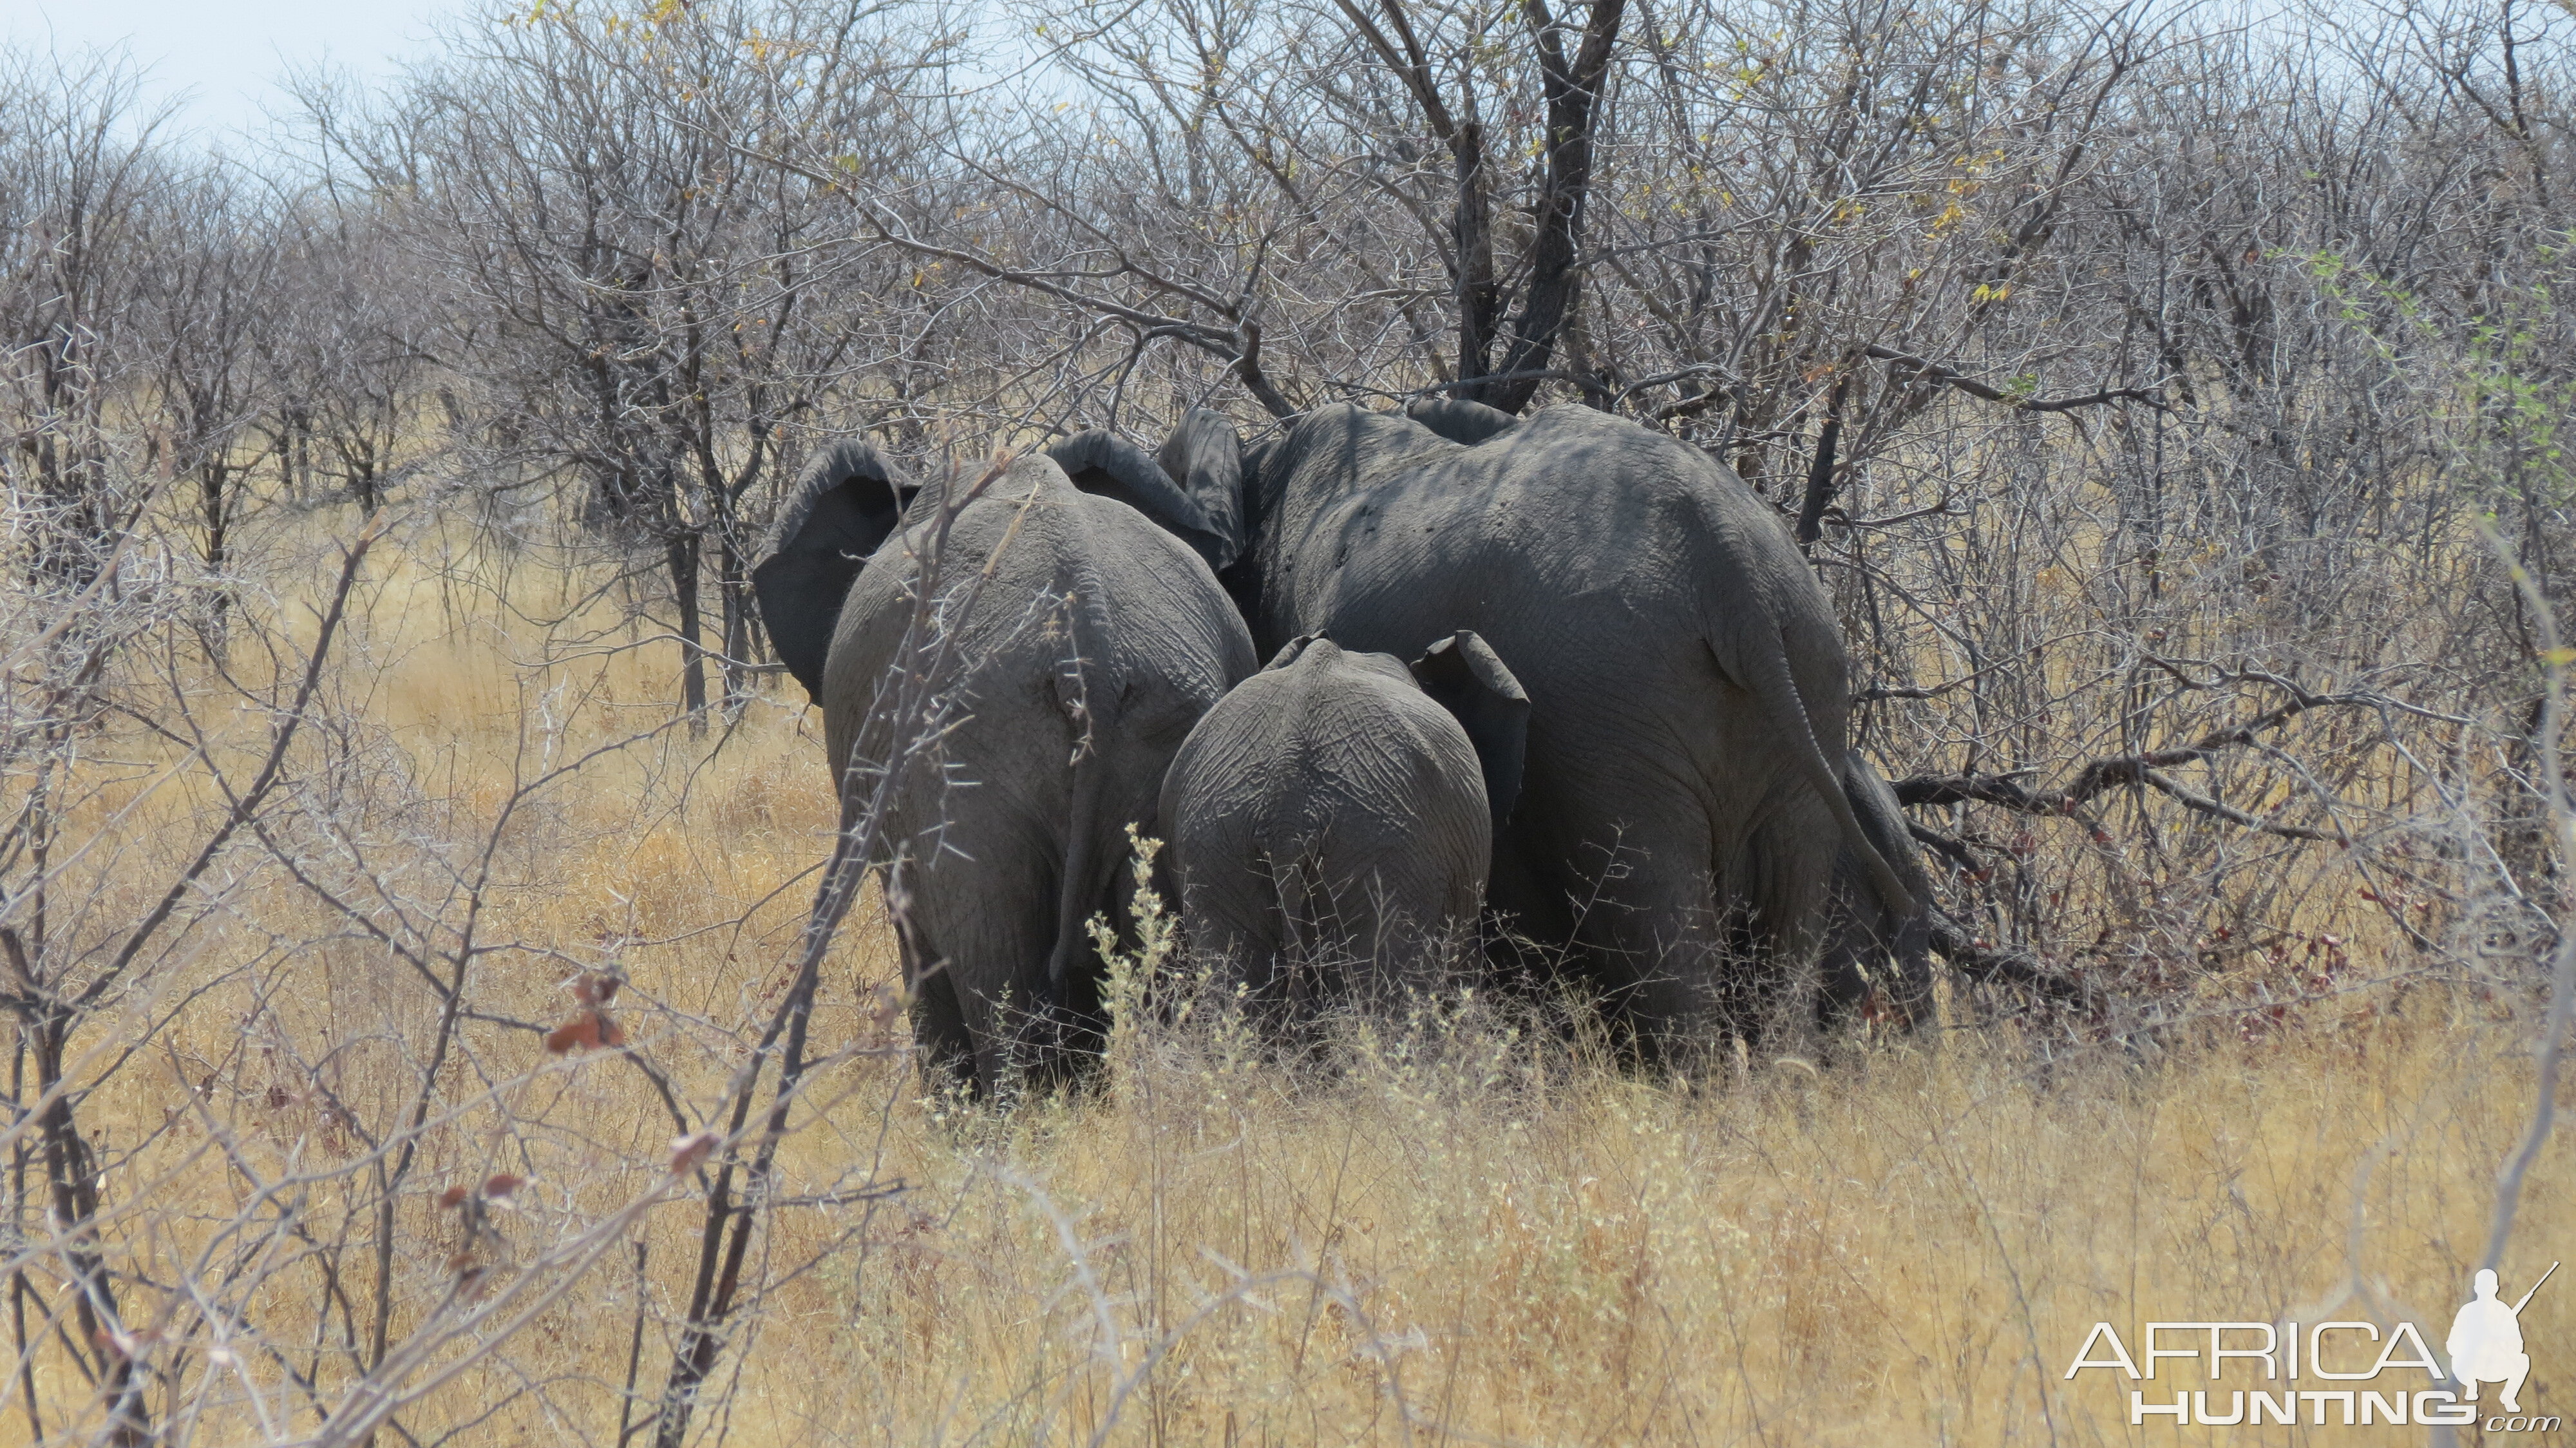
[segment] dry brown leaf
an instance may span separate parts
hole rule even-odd
[[[549,1053],[560,1055],[574,1051],[617,1047],[623,1045],[625,1037],[621,1029],[600,1009],[586,1007],[547,1035],[544,1046]]]
[[[712,1129],[673,1138],[670,1150],[670,1170],[673,1175],[684,1175],[693,1170],[706,1159],[720,1141],[720,1135]]]

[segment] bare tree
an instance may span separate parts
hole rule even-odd
[[[113,543],[115,519],[123,505],[110,455],[109,410],[141,359],[127,339],[150,256],[145,211],[166,182],[166,161],[153,140],[168,114],[143,107],[137,71],[119,55],[55,61],[0,51],[0,94],[13,122],[0,136],[0,248],[0,367],[4,367],[13,505],[56,520],[33,535],[45,545],[32,564],[39,572],[79,584],[92,578]]]
[[[188,480],[206,571],[219,579],[234,564],[233,533],[243,511],[249,476],[265,459],[245,442],[258,436],[256,421],[272,411],[271,374],[264,364],[262,341],[280,318],[283,283],[274,219],[259,182],[221,161],[209,161],[195,175],[173,179],[157,192],[141,221],[152,260],[140,279],[138,348],[149,348],[148,386],[156,404],[155,446],[168,449],[168,469]],[[226,595],[218,589],[212,601],[218,638]]]
[[[431,347],[441,322],[435,297],[424,293],[401,248],[398,204],[370,195],[337,196],[325,185],[286,196],[276,207],[273,247],[282,276],[258,345],[273,400],[256,421],[282,496],[296,502],[318,500],[318,480],[329,479],[360,513],[370,513],[436,449],[418,445],[418,434],[436,435],[470,419],[459,416],[422,417],[434,394]]]
[[[813,178],[758,160],[770,138],[792,132],[834,135],[841,165],[871,164],[899,116],[881,86],[905,73],[905,38],[844,9],[694,8],[641,24],[569,11],[464,31],[446,68],[419,76],[398,110],[367,129],[329,119],[334,158],[374,188],[414,187],[406,233],[455,304],[437,353],[443,364],[474,379],[502,418],[501,447],[579,478],[586,521],[658,562],[680,659],[682,705],[695,716],[706,708],[706,659],[723,665],[727,698],[742,696],[752,649],[747,566],[760,521],[748,503],[823,401],[843,386],[873,331],[857,319],[857,255],[838,243],[839,207]],[[711,591],[718,610],[711,643],[703,609]]]

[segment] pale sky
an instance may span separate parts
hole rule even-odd
[[[263,108],[278,109],[283,99],[272,83],[286,68],[324,62],[372,80],[392,73],[396,60],[426,51],[431,22],[463,13],[472,0],[0,0],[0,35],[11,47],[40,54],[50,48],[68,57],[87,49],[128,45],[135,60],[147,68],[153,98],[189,96],[177,124],[212,133],[263,129]]]

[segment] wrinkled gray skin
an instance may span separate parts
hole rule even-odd
[[[1509,810],[1529,704],[1505,666],[1471,633],[1441,641],[1410,665],[1387,653],[1349,653],[1327,638],[1299,637],[1202,717],[1174,759],[1160,795],[1167,865],[1192,948],[1227,963],[1258,1001],[1295,1008],[1339,996],[1382,1006],[1439,984],[1442,948],[1472,933],[1488,873],[1494,816]]]
[[[1773,1005],[1780,971],[1819,946],[1835,854],[1846,848],[1898,916],[1914,914],[1911,894],[1871,844],[1843,789],[1848,692],[1845,650],[1827,598],[1778,517],[1724,466],[1678,440],[1588,409],[1565,405],[1519,420],[1474,404],[1442,403],[1407,417],[1336,404],[1303,416],[1277,441],[1242,451],[1223,422],[1195,413],[1162,451],[1165,467],[1195,494],[1238,481],[1238,561],[1222,575],[1265,650],[1301,634],[1326,633],[1347,649],[1400,652],[1457,629],[1475,630],[1510,666],[1531,699],[1523,796],[1495,843],[1489,898],[1519,933],[1545,947],[1563,942],[1648,1045],[1709,1043]]]
[[[893,799],[874,866],[888,873],[915,1033],[927,1069],[988,1093],[1011,1079],[1053,1080],[1076,1068],[1098,1031],[1097,960],[1083,923],[1098,910],[1113,912],[1128,825],[1150,829],[1164,769],[1200,716],[1257,664],[1243,626],[1203,558],[1180,540],[1205,531],[1203,515],[1171,486],[1114,488],[1132,501],[1086,493],[1048,456],[1022,457],[959,514],[948,538],[942,590],[961,587],[989,565],[992,576],[952,620],[968,712],[939,748],[942,766],[911,771]],[[778,542],[754,576],[765,622],[785,661],[821,704],[832,776],[841,781],[903,641],[933,520],[921,506],[887,542],[906,488],[861,444],[842,444],[819,457],[785,512]]]
[[[1931,1000],[1930,931],[1927,913],[1901,914],[1889,906],[1871,880],[1867,867],[1847,845],[1837,849],[1821,965],[1822,1005],[1872,1018],[1914,1022],[1929,1019]],[[1893,868],[1919,905],[1929,906],[1934,889],[1894,792],[1855,748],[1846,754],[1843,778],[1848,800],[1877,853]]]

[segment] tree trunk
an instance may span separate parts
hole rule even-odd
[[[1809,549],[1820,537],[1822,520],[1837,491],[1836,454],[1843,421],[1843,409],[1852,377],[1847,373],[1834,384],[1828,398],[1794,534],[1802,551]]]
[[[1541,0],[1525,0],[1526,13],[1541,60],[1542,85],[1547,97],[1547,159],[1530,256],[1530,272],[1508,348],[1495,374],[1502,378],[1482,400],[1513,414],[1527,406],[1542,380],[1530,374],[1547,369],[1580,283],[1579,254],[1583,220],[1592,170],[1598,105],[1623,16],[1624,0],[1595,0],[1578,52],[1569,64],[1558,39],[1556,23]]]
[[[114,1286],[91,1236],[98,1213],[98,1167],[73,1115],[74,1093],[58,1090],[72,1020],[59,1006],[48,1009],[34,1025],[40,1091],[52,1098],[39,1120],[45,1166],[58,1230],[68,1233],[63,1259],[71,1271],[74,1315],[83,1337],[94,1347],[101,1372],[100,1394],[110,1407],[109,1443],[121,1446],[147,1443],[152,1436],[142,1400],[143,1381],[113,1335],[122,1328]]]
[[[1481,377],[1490,369],[1494,336],[1503,303],[1495,272],[1491,220],[1491,198],[1481,123],[1470,121],[1458,126],[1451,143],[1456,162],[1457,196],[1453,225],[1458,271],[1459,338],[1457,376],[1463,380]],[[1481,401],[1491,384],[1460,389],[1458,397]]]
[[[718,555],[723,693],[726,709],[737,709],[752,691],[751,675],[746,670],[751,657],[747,587],[741,554],[729,529],[719,536]]]
[[[229,586],[223,575],[229,563],[229,528],[228,465],[219,460],[209,460],[199,467],[201,507],[206,533],[204,556],[212,590],[206,636],[208,647],[220,658],[225,652],[225,623],[230,600]]]
[[[701,539],[694,533],[675,529],[666,536],[666,559],[677,611],[677,632],[681,641],[683,702],[692,737],[704,735],[707,692],[699,591]]]

